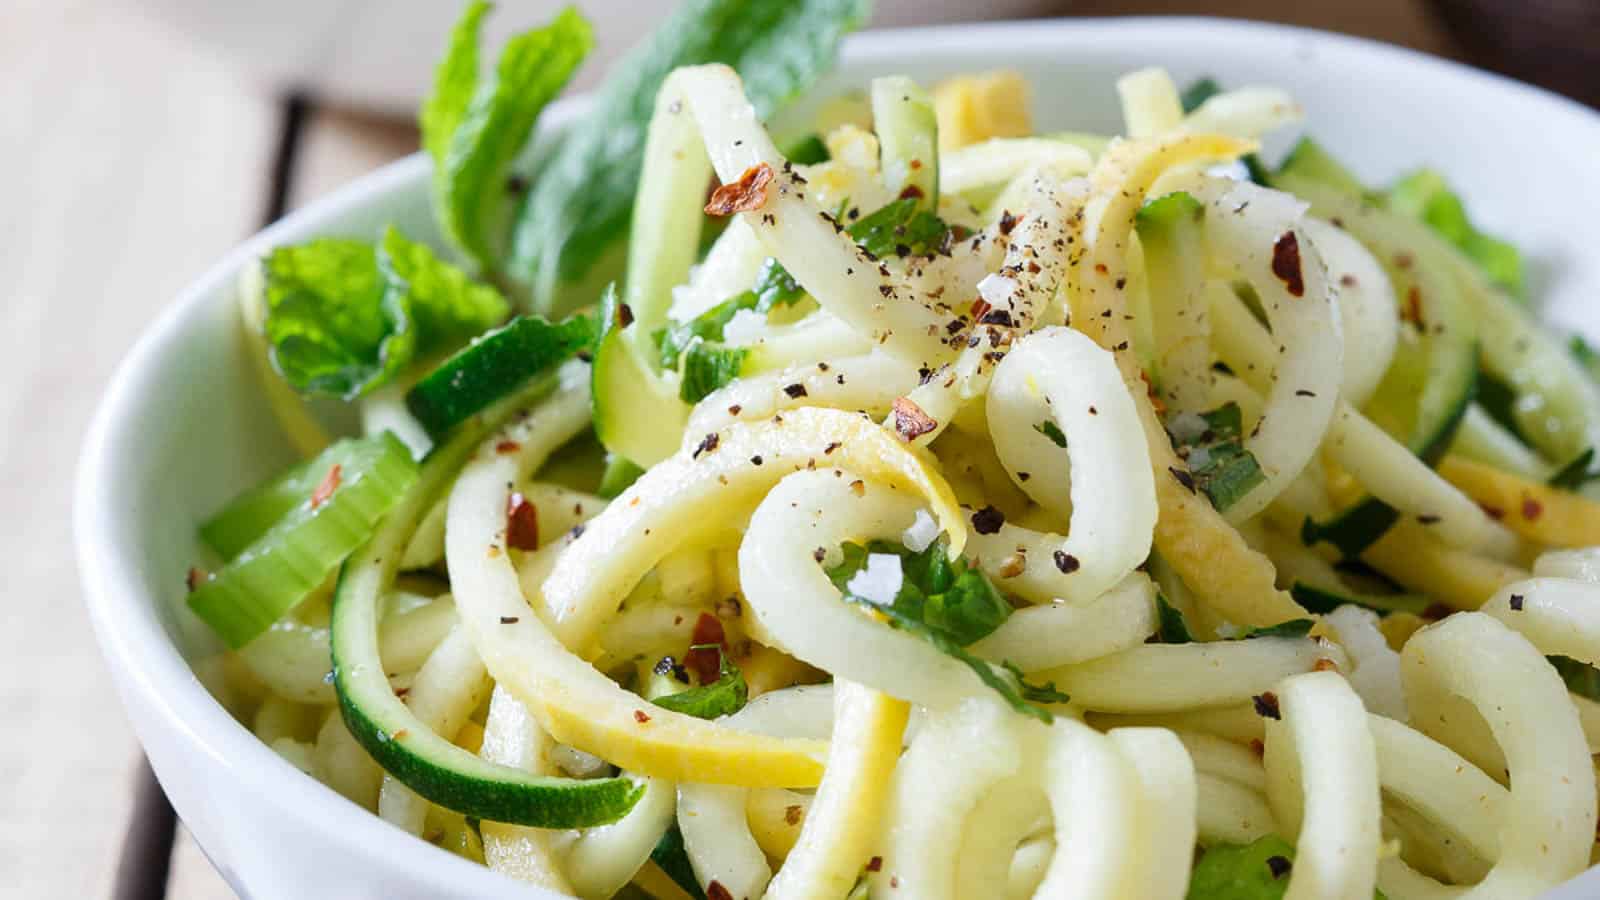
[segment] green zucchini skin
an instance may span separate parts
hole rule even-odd
[[[592,319],[579,315],[555,324],[537,316],[519,316],[500,328],[488,332],[443,362],[414,386],[406,395],[406,406],[435,441],[439,441],[458,424],[494,403],[506,394],[594,342],[596,328]]]
[[[1457,284],[1448,260],[1437,259],[1436,242],[1426,226],[1379,207],[1361,183],[1315,143],[1306,138],[1294,149],[1272,179],[1272,186],[1289,192],[1311,203],[1313,214],[1335,221],[1370,250],[1392,280],[1399,304],[1416,306],[1415,313],[1428,325],[1420,341],[1402,346],[1364,412],[1431,467],[1444,455],[1476,395],[1479,372],[1479,350],[1473,313]],[[1354,558],[1385,534],[1401,514],[1375,498],[1365,497],[1323,522],[1306,520],[1300,538],[1308,546],[1325,540],[1348,558]],[[1423,291],[1419,273],[1425,270],[1433,289]]]
[[[352,734],[383,769],[423,797],[443,807],[485,820],[545,828],[585,827],[613,822],[625,815],[643,794],[643,786],[621,778],[581,780],[541,776],[486,761],[438,735],[417,719],[391,689],[378,652],[379,599],[393,581],[403,552],[423,514],[444,494],[483,438],[512,414],[548,395],[558,382],[553,376],[530,380],[480,415],[469,417],[447,442],[437,446],[422,463],[415,483],[391,511],[378,531],[344,563],[335,592],[330,626],[333,682],[343,720]]]

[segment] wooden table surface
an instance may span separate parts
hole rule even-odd
[[[112,370],[142,329],[183,286],[264,221],[415,148],[410,125],[382,122],[287,101],[229,68],[228,62],[106,0],[7,0],[0,20],[0,294],[0,509],[0,543],[7,551],[5,603],[0,608],[0,711],[7,739],[0,741],[0,874],[7,895],[32,898],[224,898],[231,895],[192,843],[181,832],[172,851],[170,878],[139,852],[167,853],[161,821],[133,815],[143,764],[91,637],[75,578],[69,519],[72,476],[84,427]],[[1273,0],[1205,4],[1171,0],[1084,0],[1070,5],[1076,13],[1216,11],[1335,28],[1450,54],[1456,45],[1420,2],[1327,2],[1322,13]]]

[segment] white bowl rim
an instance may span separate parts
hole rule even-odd
[[[419,152],[376,170],[276,222],[242,242],[183,291],[142,334],[115,371],[89,427],[77,468],[73,515],[78,567],[92,624],[108,667],[124,692],[135,692],[171,732],[181,733],[192,747],[215,758],[262,803],[271,804],[360,855],[376,856],[393,866],[426,873],[426,883],[448,879],[459,891],[494,896],[512,887],[509,879],[410,836],[302,774],[231,717],[200,683],[155,615],[155,598],[135,598],[125,585],[138,583],[136,553],[117,539],[109,511],[121,443],[133,439],[137,427],[129,415],[168,352],[175,348],[182,324],[236,277],[241,268],[269,247],[316,232],[325,221],[366,205],[372,197],[424,181],[430,162]],[[1138,16],[1014,21],[868,31],[846,39],[840,63],[865,60],[909,44],[928,54],[945,47],[989,44],[1023,56],[1050,46],[1064,32],[1103,34],[1126,40],[1130,31],[1152,36],[1181,32],[1187,40],[1204,41],[1210,36],[1300,38],[1340,52],[1390,58],[1510,95],[1548,115],[1588,117],[1600,136],[1600,115],[1575,101],[1507,77],[1379,41],[1300,27],[1214,17]],[[582,110],[586,96],[560,101],[547,112],[544,123],[558,127]],[[529,888],[531,896],[559,896]]]

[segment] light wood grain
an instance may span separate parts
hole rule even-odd
[[[0,201],[0,497],[0,542],[8,556],[0,614],[0,713],[8,724],[0,749],[0,871],[7,897],[104,898],[126,825],[136,747],[91,638],[74,573],[69,521],[72,474],[86,421],[113,368],[137,335],[172,296],[253,226],[261,206],[261,187],[276,114],[269,98],[254,95],[217,61],[91,0],[9,0],[0,18],[0,166],[6,191]]]

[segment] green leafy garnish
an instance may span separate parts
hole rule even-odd
[[[719,342],[723,340],[726,325],[742,310],[765,314],[779,306],[793,305],[805,296],[805,292],[776,259],[768,257],[763,264],[752,287],[720,303],[691,320],[658,330],[652,335],[658,351],[658,365],[663,369],[675,369],[681,355],[697,338],[704,341]]]
[[[821,136],[815,133],[811,133],[804,136],[785,148],[784,155],[793,165],[813,165],[829,161],[831,155]]]
[[[679,396],[686,403],[693,404],[739,377],[748,354],[747,349],[726,347],[696,337],[684,351]]]
[[[544,107],[560,93],[594,44],[591,25],[571,6],[561,11],[549,25],[522,33],[505,44],[492,74],[480,79],[478,72],[481,22],[491,5],[483,0],[470,2],[452,33],[447,53],[437,70],[433,92],[424,101],[419,115],[424,146],[434,161],[433,197],[437,218],[451,242],[488,271],[498,268],[499,235],[515,198],[507,183],[511,167],[525,146]]]
[[[390,380],[418,355],[452,345],[493,325],[506,314],[508,304],[493,288],[474,282],[462,271],[438,258],[426,245],[410,241],[391,226],[376,249],[368,242],[339,238],[324,238],[274,249],[263,262],[265,301],[265,332],[275,367],[291,386],[304,393],[323,393],[354,400]]]
[[[1267,835],[1247,845],[1217,844],[1208,847],[1192,871],[1186,900],[1280,900],[1286,893],[1292,872],[1294,847],[1276,835]],[[1384,894],[1375,888],[1373,900],[1385,900]]]
[[[1066,437],[1058,425],[1052,420],[1047,419],[1035,424],[1034,429],[1048,438],[1058,447],[1066,449],[1068,445]]]
[[[1433,603],[1425,595],[1401,593],[1371,593],[1340,590],[1335,591],[1296,581],[1290,588],[1291,595],[1298,604],[1309,612],[1320,614],[1330,613],[1341,605],[1352,604],[1366,608],[1385,616],[1394,612],[1408,612],[1419,615]]]
[[[503,224],[513,198],[506,181],[512,163],[523,149],[543,108],[562,90],[593,44],[591,26],[572,8],[565,9],[547,26],[522,33],[505,44],[493,74],[479,78],[479,33],[490,4],[477,0],[469,4],[452,33],[449,48],[437,71],[434,88],[419,112],[424,146],[434,161],[434,199],[437,217],[452,242],[488,270],[497,263],[496,228]]]
[[[1422,221],[1475,262],[1492,281],[1518,299],[1525,299],[1524,265],[1520,252],[1512,244],[1479,231],[1469,219],[1461,198],[1453,192],[1441,174],[1424,168],[1400,180],[1387,193],[1387,204],[1390,209]]]
[[[718,680],[710,684],[689,688],[679,692],[658,697],[652,701],[655,705],[702,719],[713,719],[736,712],[744,706],[748,698],[748,686],[738,667],[722,653]]]
[[[1600,477],[1600,473],[1593,471],[1595,449],[1591,447],[1584,451],[1549,477],[1547,482],[1550,486],[1569,491],[1577,491],[1590,481]]]
[[[1553,655],[1546,658],[1561,676],[1570,692],[1594,701],[1600,701],[1600,669],[1569,657],[1557,655]]]
[[[530,290],[534,308],[556,314],[592,301],[583,287],[615,274],[596,270],[627,232],[653,103],[664,79],[675,67],[720,62],[737,69],[758,117],[765,120],[788,101],[801,94],[832,65],[841,38],[868,20],[871,3],[863,0],[687,0],[612,69],[590,108],[539,170],[531,193],[517,217],[512,236],[508,273]]]
[[[1189,643],[1194,640],[1182,612],[1174,606],[1159,592],[1156,597],[1158,627],[1156,633],[1158,643],[1175,644]]]
[[[1271,637],[1284,638],[1301,638],[1307,636],[1316,623],[1312,619],[1302,618],[1285,621],[1271,626],[1248,628],[1239,635],[1239,639],[1245,639]]]
[[[1185,114],[1191,113],[1200,107],[1203,103],[1221,92],[1221,86],[1216,80],[1210,77],[1203,77],[1191,83],[1181,91],[1180,100],[1182,109]]]
[[[1196,417],[1175,418],[1167,423],[1167,429],[1176,447],[1188,449],[1186,459],[1195,487],[1207,494],[1218,511],[1224,511],[1262,482],[1265,477],[1253,455],[1242,446],[1242,415],[1237,403],[1230,402]]]
[[[1067,702],[1068,697],[1055,689],[1054,684],[1035,685],[1026,681],[1021,671],[1009,663],[994,664],[968,652],[963,648],[993,632],[1009,617],[1012,608],[984,574],[961,559],[950,560],[946,543],[938,541],[918,553],[892,542],[874,541],[865,546],[849,543],[842,544],[843,560],[826,571],[845,601],[883,613],[890,626],[917,635],[964,664],[1017,711],[1048,723],[1054,720],[1049,710],[1034,704]],[[851,581],[868,566],[870,556],[893,555],[902,575],[900,590],[890,602],[861,596],[850,590]]]
[[[1578,335],[1572,335],[1569,345],[1570,351],[1578,362],[1589,374],[1592,379],[1600,380],[1600,353],[1590,346],[1584,338]]]
[[[847,232],[871,257],[880,258],[892,256],[930,256],[943,250],[948,236],[952,233],[950,227],[936,215],[921,208],[918,197],[905,197],[891,202],[879,209],[862,217],[847,228]]]

